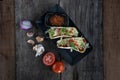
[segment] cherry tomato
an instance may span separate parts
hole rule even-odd
[[[50,52],[47,52],[43,57],[43,63],[48,66],[51,66],[55,61],[55,57],[54,53]]]
[[[55,63],[52,67],[53,72],[58,73],[62,73],[64,71],[65,67],[63,62],[57,61],[59,62],[55,62]]]

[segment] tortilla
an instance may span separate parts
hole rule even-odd
[[[73,38],[69,38],[58,40],[57,43],[57,47],[59,48],[66,49],[70,49],[72,51],[73,50],[77,51],[81,53],[84,53],[89,46],[89,43],[86,42],[85,38],[81,37],[71,37]]]
[[[74,37],[78,36],[78,32],[76,28],[74,27],[50,27],[50,29],[48,31],[50,39],[53,39],[67,37]]]

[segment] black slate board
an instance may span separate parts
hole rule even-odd
[[[88,43],[89,43],[89,48],[86,49],[85,53],[80,53],[76,51],[73,50],[73,52],[70,52],[70,50],[57,48],[56,44],[57,45],[56,43],[58,39],[50,40],[50,39],[48,40],[54,43],[52,44],[56,46],[56,50],[59,51],[59,52],[62,57],[62,59],[63,57],[65,61],[66,60],[69,64],[73,65],[79,61],[83,58],[88,54],[89,54],[89,53],[92,49],[92,47],[90,43],[89,42],[85,37],[78,28],[69,17],[69,22],[68,26],[71,26],[76,28],[79,32],[78,36],[81,37],[81,36],[85,38],[87,42]],[[38,26],[36,27],[40,29],[38,30],[42,30],[44,36],[47,37],[49,36],[45,34],[45,30],[46,32],[49,28],[50,27],[46,26],[45,21],[45,15],[48,13],[55,13],[66,14],[67,15],[63,9],[57,4],[56,5],[50,8],[40,19],[35,21],[35,25]]]

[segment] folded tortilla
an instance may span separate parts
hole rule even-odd
[[[53,39],[67,37],[74,37],[78,36],[78,32],[76,28],[74,27],[50,27],[50,29],[48,31],[50,39]]]
[[[89,43],[86,42],[85,38],[81,37],[72,37],[74,38],[69,38],[58,40],[57,43],[58,48],[66,49],[70,49],[72,51],[73,50],[77,51],[81,53],[84,53],[89,46]]]

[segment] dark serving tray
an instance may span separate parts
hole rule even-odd
[[[75,27],[79,32],[79,38],[80,36],[84,37],[89,44],[89,48],[86,48],[88,49],[84,52],[86,53],[80,53],[76,51],[73,50],[73,52],[70,52],[70,50],[57,48],[56,43],[58,39],[52,40],[50,40],[54,43],[52,44],[56,46],[56,50],[58,50],[63,59],[67,61],[68,63],[72,65],[78,62],[79,61],[88,54],[89,54],[89,53],[92,49],[92,47],[90,43],[88,41],[80,31],[77,26],[73,23],[71,19],[68,17],[69,19],[69,25],[67,26]],[[49,36],[45,34],[45,31],[49,29],[49,28],[50,27],[46,26],[45,21],[45,15],[49,13],[53,13],[66,14],[67,15],[64,11],[59,5],[54,5],[56,6],[51,7],[40,19],[35,21],[35,26],[36,24],[37,28],[40,28],[38,29],[43,31],[41,32],[43,32],[45,37],[47,37]]]

